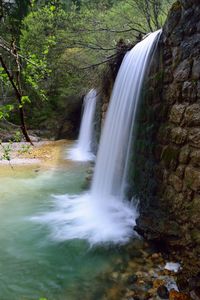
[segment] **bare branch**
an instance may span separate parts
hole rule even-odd
[[[145,34],[146,34],[146,32],[134,27],[130,27],[128,28],[119,30],[117,29],[103,28],[93,29],[89,30],[91,29],[78,29],[80,30],[75,29],[75,31],[71,32],[67,32],[70,33],[74,33],[72,34],[77,33],[75,34],[84,33],[91,33],[102,32],[119,33],[124,33],[134,31],[138,33]]]
[[[107,63],[113,60],[118,54],[119,53],[116,53],[108,57],[104,60],[103,60],[100,62],[87,66],[86,66],[79,69],[84,70],[94,68],[106,63]]]
[[[15,124],[9,121],[4,117],[3,118],[2,117],[3,121],[12,126],[16,128],[20,128],[20,125]]]
[[[104,48],[103,46],[95,44],[89,43],[91,44],[87,44],[82,42],[77,42],[72,45],[64,47],[67,49],[79,48],[82,49],[89,48],[87,49],[97,50],[108,51],[112,51],[116,49],[115,47],[109,48]]]
[[[8,42],[6,42],[1,36],[0,39],[0,48],[1,48],[6,51],[14,57],[15,57],[16,60],[16,55],[9,46]],[[39,70],[44,70],[28,58],[23,55],[22,55],[18,53],[18,56],[29,63],[33,65]],[[16,46],[15,47],[16,49],[20,49]]]

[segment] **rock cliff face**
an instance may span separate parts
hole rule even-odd
[[[173,5],[163,31],[156,59],[152,66],[149,79],[145,87],[143,101],[138,118],[138,125],[139,129],[136,134],[135,151],[133,162],[135,171],[132,175],[135,194],[141,199],[140,212],[141,214],[136,225],[137,230],[148,239],[156,241],[165,248],[174,249],[176,259],[181,259],[187,271],[192,275],[197,274],[200,270],[200,4],[199,0],[180,0]]]
[[[147,81],[143,89],[141,106],[138,113],[137,127],[134,132],[133,139],[133,151],[130,163],[130,188],[128,195],[140,198],[140,216],[137,221],[136,230],[147,239],[155,242],[165,251],[169,250],[170,255],[182,263],[184,272],[187,278],[192,277],[190,281],[184,284],[195,293],[194,299],[200,299],[200,186],[200,4],[199,0],[178,0],[172,7],[163,30],[156,54],[152,62]],[[104,82],[102,110],[102,121],[107,109],[110,94],[115,76],[111,76],[111,80]]]

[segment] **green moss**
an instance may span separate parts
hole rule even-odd
[[[171,12],[174,12],[181,9],[181,5],[180,1],[178,1],[174,3],[171,8]]]
[[[164,70],[162,70],[158,71],[153,77],[153,81],[154,80],[158,82],[162,82],[164,74]]]
[[[193,186],[195,178],[189,177],[185,177],[185,183],[188,188],[191,188]]]
[[[164,162],[166,166],[166,167],[170,167],[170,166],[172,162],[176,162],[178,158],[179,152],[179,150],[173,146],[167,146],[164,150],[162,154],[162,159]]]
[[[198,229],[193,229],[191,232],[191,236],[193,240],[194,241],[199,244],[200,244],[200,233]]]

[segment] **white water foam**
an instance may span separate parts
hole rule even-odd
[[[129,147],[132,136],[135,119],[141,91],[145,76],[161,32],[162,31],[158,31],[151,34],[141,42],[136,45],[125,57],[119,70],[113,91],[100,143],[91,191],[85,194],[73,196],[66,195],[54,197],[52,211],[32,218],[36,222],[48,224],[52,232],[51,237],[56,240],[85,239],[89,241],[91,245],[102,243],[126,243],[132,236],[136,235],[133,229],[138,214],[135,206],[124,199],[123,187],[126,176],[128,160],[130,151]]]
[[[128,202],[124,202],[119,199],[113,198],[108,199],[108,204],[106,207],[96,204],[90,193],[86,193],[81,195],[68,195],[54,196],[52,204],[52,212],[47,213],[32,217],[31,220],[42,224],[47,224],[51,230],[51,239],[59,241],[63,241],[73,239],[85,239],[89,241],[90,245],[94,245],[100,243],[119,243],[123,244],[127,242],[133,234],[133,228],[135,225],[135,221],[137,214],[136,210],[132,203]]]

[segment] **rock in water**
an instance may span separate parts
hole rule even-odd
[[[171,290],[169,294],[169,300],[191,300],[191,299],[188,295],[178,292],[174,290]]]
[[[167,288],[165,287],[167,286],[161,285],[163,286],[159,286],[157,290],[157,292],[158,296],[162,299],[169,299],[169,293]]]
[[[134,274],[130,276],[129,275],[128,282],[130,284],[132,284],[136,282],[138,278],[136,274],[135,276]]]

